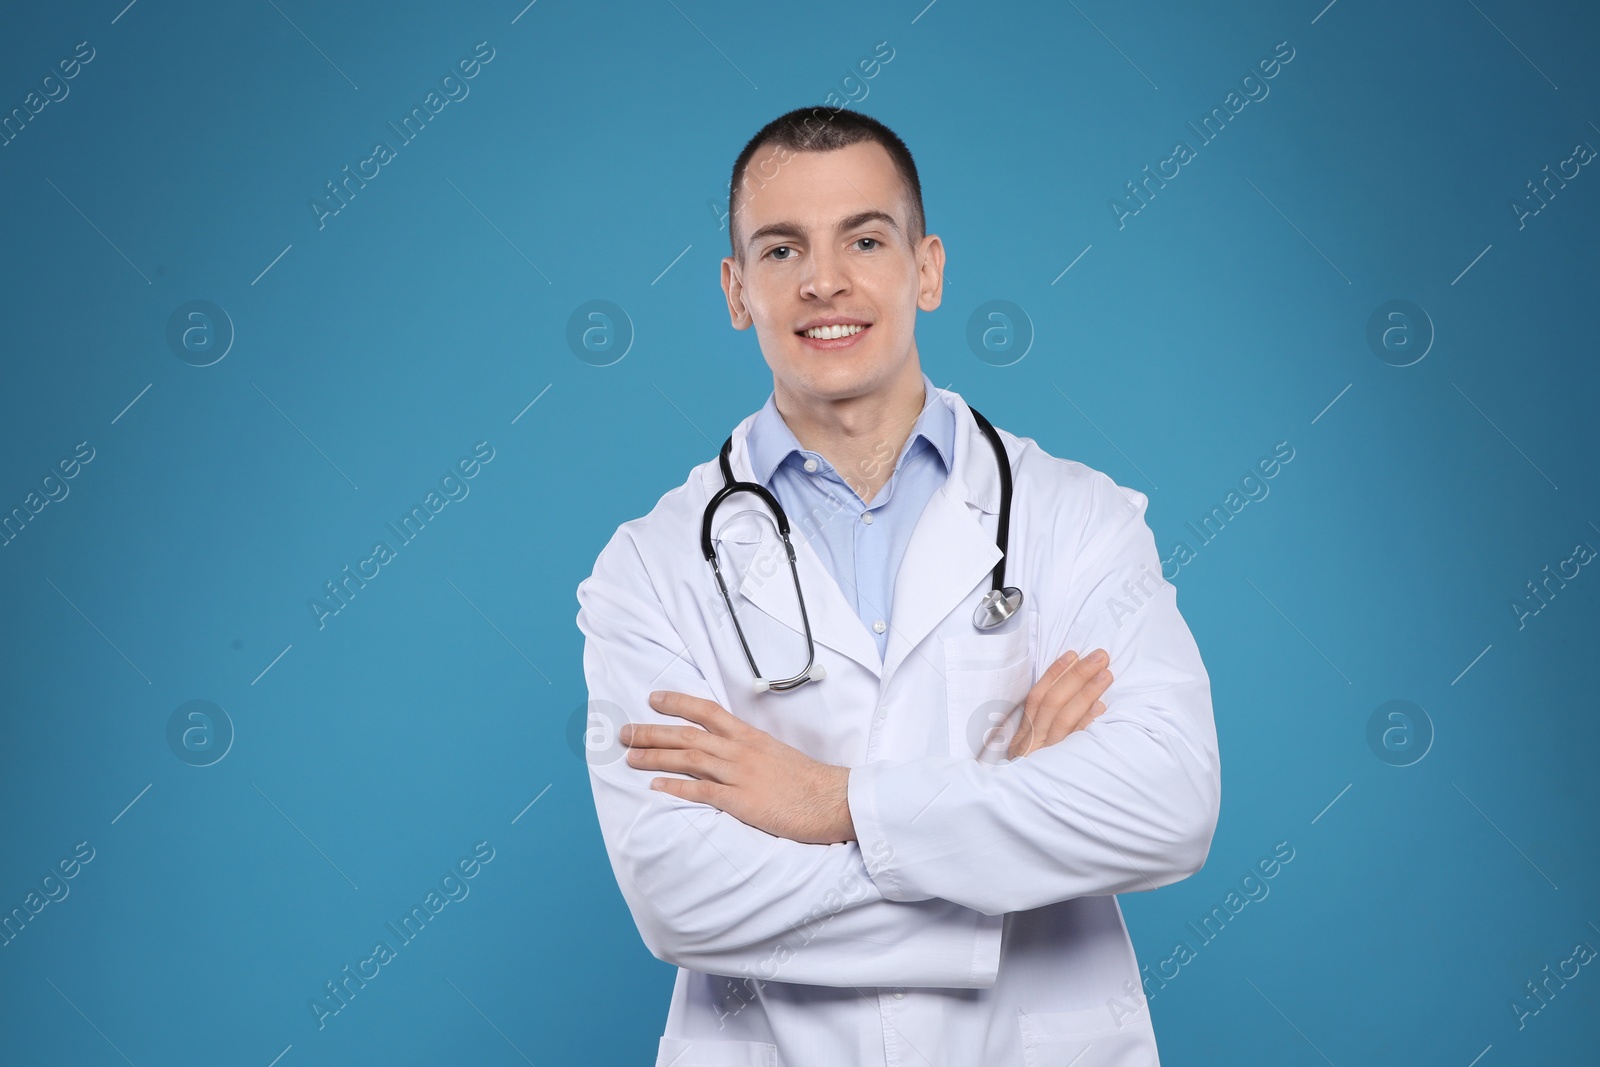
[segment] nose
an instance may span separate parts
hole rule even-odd
[[[818,246],[808,258],[808,267],[801,283],[801,295],[827,300],[849,290],[848,272],[844,263],[833,249],[825,246]]]

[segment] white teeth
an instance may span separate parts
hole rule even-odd
[[[815,339],[836,339],[857,334],[867,327],[856,325],[837,325],[814,328],[804,331],[804,336]]]

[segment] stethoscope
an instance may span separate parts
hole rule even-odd
[[[731,435],[721,448],[719,460],[725,483],[710,499],[703,514],[701,545],[706,560],[711,564],[716,581],[755,679],[755,692],[786,691],[826,676],[823,666],[815,663],[814,643],[798,576],[795,551],[790,540],[788,518],[775,496],[760,483],[735,481],[730,464]],[[754,493],[766,504],[773,516],[788,557],[806,640],[808,660],[804,669],[792,678],[772,680],[763,677],[753,657],[719,567],[711,537],[711,527],[717,508],[730,496],[740,492]],[[996,540],[1001,556],[993,569],[993,588],[983,596],[974,613],[973,623],[980,631],[996,627],[1012,617],[1022,604],[1023,594],[1017,587],[1003,585],[1012,493],[1011,467],[999,435],[986,418],[969,406],[972,416],[995,452],[1000,482],[1000,502]]]

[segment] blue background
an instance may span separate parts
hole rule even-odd
[[[95,455],[0,551],[6,649],[0,668],[0,913],[17,907],[80,841],[95,854],[0,950],[0,1059],[12,1064],[651,1063],[674,974],[640,943],[604,855],[575,730],[586,701],[574,591],[612,531],[680,482],[772,388],[753,334],[730,330],[717,278],[730,162],[757,127],[793,106],[850,102],[895,128],[917,155],[929,221],[950,252],[943,308],[920,317],[922,366],[1002,426],[1145,493],[1158,546],[1197,549],[1173,581],[1211,675],[1225,779],[1222,816],[1205,869],[1175,886],[1121,898],[1141,962],[1154,968],[1181,939],[1199,951],[1151,1000],[1161,1051],[1169,1064],[1551,1064],[1594,1055],[1600,976],[1591,964],[1520,1025],[1511,1004],[1583,942],[1600,947],[1594,658],[1600,578],[1589,565],[1521,622],[1512,605],[1581,543],[1600,548],[1594,320],[1600,180],[1586,165],[1535,215],[1527,184],[1600,137],[1593,5],[1461,2],[1000,5],[954,0],[752,8],[724,0],[353,5],[109,2],[9,12],[0,47],[0,114],[19,107],[81,40],[95,55],[0,151],[5,228],[0,514],[11,514],[80,441]],[[320,1029],[309,1005],[481,841],[494,854],[426,929]],[[320,625],[309,604],[483,440],[494,459],[355,596]],[[334,216],[309,206],[482,41],[494,58]],[[1283,840],[1296,856],[1208,945],[1190,928]],[[1281,440],[1295,456],[1210,544],[1189,532]],[[1209,145],[1189,130],[1283,41],[1295,55]],[[1120,227],[1110,202],[1183,139],[1197,156]],[[616,304],[598,351],[568,344],[568,320],[594,299]],[[996,350],[968,344],[968,322],[994,299],[1016,305]],[[1394,299],[1419,307],[1385,346],[1368,343],[1368,320]],[[174,714],[194,699],[220,707],[182,744],[168,741]],[[1393,699],[1422,709],[1375,743],[1368,724]],[[870,80],[846,80],[880,40],[895,54]],[[167,340],[172,318],[200,324],[191,349]],[[226,317],[185,318],[197,299]]]

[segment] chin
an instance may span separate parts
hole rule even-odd
[[[826,365],[802,365],[795,368],[791,380],[804,384],[807,392],[829,399],[842,399],[872,392],[884,381],[885,375],[882,369],[873,364],[847,363],[843,361],[828,361]]]

